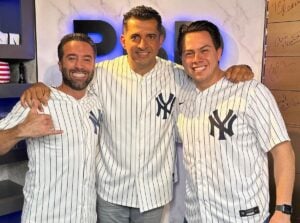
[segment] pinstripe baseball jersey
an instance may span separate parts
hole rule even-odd
[[[267,152],[280,142],[289,140],[285,125],[276,103],[269,90],[263,85],[255,80],[234,84],[224,78],[204,91],[200,91],[194,87],[189,93],[184,104],[180,108],[180,114],[178,118],[178,125],[179,133],[183,141],[184,153],[184,161],[187,172],[187,190],[186,201],[187,219],[189,223],[209,222],[236,223],[243,222],[254,223],[263,222],[269,216],[269,186]]]
[[[63,134],[27,139],[28,165],[29,169],[26,174],[25,185],[23,190],[25,199],[22,216],[22,222],[25,223],[41,222],[46,223],[83,223],[96,223],[96,194],[95,179],[96,167],[95,159],[99,144],[100,107],[98,98],[89,91],[84,98],[77,100],[62,92],[55,89],[51,89],[51,98],[48,103],[48,106],[44,108],[46,114],[50,114],[52,118],[55,128],[63,130]],[[0,121],[0,128],[5,129],[10,128],[21,122],[27,116],[29,109],[24,109],[19,102],[8,116]]]
[[[99,182],[98,189],[98,194],[103,199],[109,202],[125,206],[140,208],[141,212],[165,205],[172,199],[172,195],[175,152],[176,109],[178,112],[178,96],[180,86],[185,83],[187,79],[182,67],[171,62],[158,58],[155,67],[149,72],[143,76],[136,74],[129,66],[126,55],[115,59],[99,63],[96,67],[95,75],[97,79],[94,83],[95,89],[99,90],[98,94],[103,108],[103,130],[100,141],[101,150],[97,162],[98,178]]]

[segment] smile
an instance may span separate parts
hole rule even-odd
[[[76,78],[83,78],[87,75],[85,73],[79,72],[72,72],[72,76]]]
[[[206,66],[204,65],[202,66],[192,67],[193,70],[197,72],[201,72],[201,71],[205,70]]]

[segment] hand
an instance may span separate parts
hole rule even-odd
[[[225,77],[230,81],[234,83],[239,83],[237,82],[245,81],[253,79],[254,75],[254,74],[251,69],[248,65],[236,65],[232,66],[225,71]]]
[[[283,213],[279,211],[275,211],[269,222],[270,223],[291,223],[290,217],[291,219],[290,215],[286,214]]]
[[[19,124],[18,128],[20,133],[19,132],[19,137],[24,138],[32,138],[45,136],[58,134],[62,134],[64,132],[61,130],[55,130],[54,127],[51,116],[46,114],[38,114],[38,104],[36,100],[33,100],[32,107],[29,112],[23,123]]]
[[[50,88],[44,84],[39,82],[34,84],[29,88],[25,90],[21,96],[20,101],[21,101],[21,105],[26,108],[27,106],[31,108],[33,103],[33,100],[37,100],[39,110],[42,111],[43,111],[42,103],[44,106],[45,104],[46,106],[50,96]]]

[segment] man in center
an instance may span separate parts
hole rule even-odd
[[[96,70],[96,89],[99,89],[98,95],[103,106],[103,127],[98,164],[98,183],[99,207],[98,211],[100,222],[128,222],[128,218],[132,222],[160,222],[164,205],[168,204],[172,198],[173,189],[174,162],[176,154],[175,137],[175,124],[183,85],[191,84],[180,65],[156,57],[163,42],[161,17],[156,11],[149,7],[139,6],[132,9],[123,16],[123,33],[121,37],[121,43],[128,54],[112,60],[99,63]]]

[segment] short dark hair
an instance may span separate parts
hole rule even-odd
[[[123,27],[126,28],[128,20],[131,18],[135,18],[141,20],[146,20],[155,19],[157,22],[157,28],[160,33],[162,33],[162,20],[160,14],[154,9],[153,8],[142,5],[141,6],[137,6],[133,8],[129,11],[123,15]]]
[[[194,32],[205,31],[207,31],[210,35],[212,39],[215,49],[223,48],[223,40],[219,30],[217,26],[214,24],[206,20],[197,20],[199,21],[195,21],[189,24],[183,24],[179,29],[179,33],[177,41],[177,48],[180,55],[182,54],[183,46],[183,40],[186,34]]]
[[[95,58],[97,54],[97,48],[95,44],[91,38],[87,35],[82,33],[72,33],[64,36],[61,40],[58,46],[57,50],[59,61],[61,61],[63,57],[64,51],[63,53],[63,48],[65,44],[71,41],[80,41],[88,43],[93,49]]]

